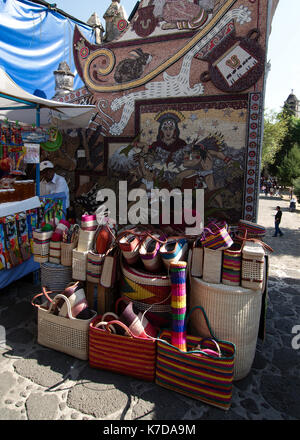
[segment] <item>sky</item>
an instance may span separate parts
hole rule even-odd
[[[267,60],[271,62],[271,70],[268,75],[266,84],[265,109],[279,112],[285,101],[292,91],[300,100],[300,52],[299,48],[300,42],[300,0],[279,0],[272,24],[272,31],[270,35]],[[76,18],[86,22],[93,13],[96,12],[104,25],[103,15],[111,2],[110,0],[84,0],[83,2],[76,0],[56,0],[57,8],[61,9]],[[129,16],[136,3],[136,0],[121,0],[121,2],[128,16]]]

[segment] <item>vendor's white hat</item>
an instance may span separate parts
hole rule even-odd
[[[40,163],[40,169],[41,173],[44,169],[50,168],[54,168],[54,166],[52,162],[48,161],[44,161]]]

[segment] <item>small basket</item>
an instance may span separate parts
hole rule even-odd
[[[34,261],[37,262],[42,263],[47,262],[49,258],[49,254],[50,242],[53,231],[43,232],[39,230],[35,230],[34,232],[33,230],[33,249]]]
[[[89,281],[95,283],[100,283],[100,280],[102,272],[104,262],[105,254],[98,254],[90,250],[88,253],[87,258],[87,272],[86,277],[87,281]]]
[[[73,252],[72,261],[72,273],[73,279],[77,280],[84,281],[86,280],[87,264],[87,259],[88,251],[82,252],[84,251],[79,251],[78,248],[77,249],[73,249],[72,254]]]
[[[94,240],[94,236],[96,232],[97,231],[86,231],[80,228],[79,237],[77,249],[80,252],[86,252],[92,249],[93,242]]]
[[[260,243],[248,241],[245,241],[242,252],[242,264],[241,285],[246,288],[249,288],[253,290],[257,290],[262,289],[263,285],[264,278],[264,274],[265,252],[263,247]]]
[[[61,242],[58,242],[50,241],[49,252],[49,262],[56,264],[60,264],[61,262]]]
[[[61,245],[61,264],[64,266],[72,266],[73,248],[74,250],[77,246],[77,241],[73,241],[75,242],[67,243],[62,242]]]

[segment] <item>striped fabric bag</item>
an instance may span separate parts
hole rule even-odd
[[[186,353],[171,345],[171,330],[165,330],[161,333],[157,341],[156,384],[163,387],[203,402],[220,408],[226,410],[230,409],[232,396],[234,369],[235,349],[235,345],[230,342],[217,340],[212,333],[206,314],[202,307],[195,307],[191,312],[195,309],[201,309],[207,323],[212,338],[202,338],[198,336],[193,336],[187,335],[187,349]]]
[[[241,276],[242,254],[241,244],[234,243],[230,248],[223,251],[222,275],[222,283],[226,285],[239,286],[241,281]]]
[[[223,250],[229,248],[233,244],[233,240],[229,234],[228,229],[226,224],[220,225],[220,226],[216,223],[210,223],[208,226],[204,228],[201,239],[202,246],[205,247],[216,250]]]
[[[155,339],[145,338],[134,336],[127,326],[120,321],[116,320],[103,323],[101,321],[101,316],[97,316],[90,324],[89,331],[89,364],[91,367],[103,370],[107,370],[121,374],[131,376],[146,381],[154,382],[155,378],[156,344]],[[116,332],[120,333],[120,326],[124,334],[118,334]]]

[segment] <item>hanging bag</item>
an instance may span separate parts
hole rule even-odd
[[[201,240],[203,247],[205,247],[216,250],[223,250],[228,248],[234,243],[228,231],[227,224],[224,222],[219,224],[211,222],[208,226],[204,228]]]
[[[241,272],[242,250],[241,245],[235,242],[230,248],[223,251],[222,274],[222,283],[226,285],[239,286],[241,281]]]

